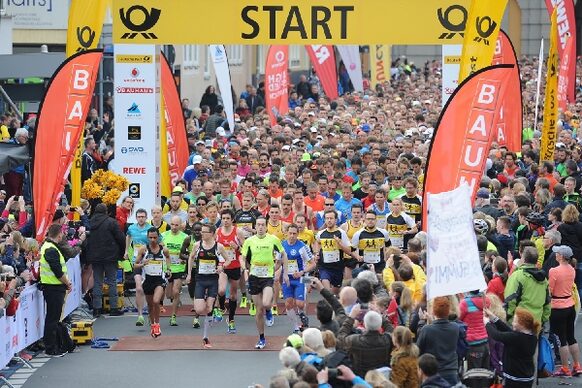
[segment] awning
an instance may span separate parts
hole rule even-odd
[[[33,77],[46,78],[51,78],[55,71],[65,59],[65,53],[29,53],[25,54],[0,55],[0,79],[25,78]]]

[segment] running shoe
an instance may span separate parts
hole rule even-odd
[[[302,335],[301,334],[302,331],[300,327],[295,327],[293,331],[294,334]]]
[[[178,326],[176,316],[174,313],[170,318],[169,322],[170,326]]]
[[[299,317],[302,324],[303,328],[304,329],[309,327],[309,319],[307,316],[304,312],[300,312],[302,313],[299,313]]]
[[[266,344],[267,344],[266,339],[259,339],[259,340],[255,346],[255,349],[261,349],[265,348]]]
[[[574,376],[578,376],[582,374],[582,367],[579,363],[575,363],[572,368],[572,375]]]
[[[212,344],[211,346],[210,342],[208,338],[203,338],[203,344],[204,348],[208,349],[212,348]]]
[[[278,312],[278,307],[275,305],[273,305],[271,311],[272,309],[272,314],[277,316],[279,315]]]
[[[138,326],[144,326],[145,322],[143,315],[139,315],[138,317],[135,325]]]
[[[155,324],[152,324],[150,327],[150,335],[154,338],[156,338],[155,332],[154,327],[155,329]]]
[[[155,337],[157,337],[161,336],[161,331],[160,324],[158,323],[152,325],[153,327]]]
[[[230,334],[236,334],[236,330],[235,321],[233,320],[228,322],[228,326],[227,333]]]
[[[240,308],[246,308],[248,303],[247,297],[243,295],[241,298],[240,304]]]
[[[218,308],[214,308],[213,311],[213,318],[215,322],[221,322],[223,318],[223,314],[222,310]]]
[[[256,314],[256,307],[254,303],[252,301],[250,304],[249,311],[249,315],[251,316],[255,316]]]
[[[553,376],[556,377],[570,377],[573,375],[567,367],[560,367],[557,371],[553,373]]]
[[[272,310],[266,310],[265,317],[266,315],[266,320],[265,322],[266,326],[271,327],[274,325],[274,319]]]
[[[200,323],[198,317],[195,317],[193,318],[192,327],[196,329],[200,328]]]

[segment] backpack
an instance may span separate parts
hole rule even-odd
[[[457,353],[459,358],[464,358],[466,355],[468,351],[469,347],[469,345],[467,341],[467,326],[464,322],[455,321],[458,327],[459,331],[459,335],[457,343]]]
[[[547,337],[542,335],[539,337],[538,348],[538,377],[541,378],[551,377],[555,368],[553,353],[550,343]]]

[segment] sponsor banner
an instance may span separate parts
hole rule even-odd
[[[330,45],[306,45],[305,47],[312,64],[321,83],[324,94],[332,100],[338,98],[338,82],[334,48]]]
[[[493,57],[498,34],[500,29],[503,16],[508,0],[472,0],[471,6],[469,11],[464,38],[459,77],[460,81],[464,80],[467,76],[482,68],[490,65]]]
[[[13,17],[13,29],[31,29],[54,30],[67,30],[67,17],[69,4],[69,0],[38,0],[34,1],[28,0],[3,0],[3,7],[6,11],[6,15]]]
[[[440,193],[428,195],[428,229],[427,252],[427,300],[442,296],[454,295],[474,290],[484,290],[486,286],[480,264],[476,236],[473,229],[473,215],[471,203],[471,188],[465,183],[454,190]]]
[[[277,118],[282,116],[288,112],[288,46],[279,45],[281,46],[272,46],[269,48],[265,70],[265,89],[266,107],[268,111],[272,126],[277,123]]]
[[[471,198],[474,198],[481,179],[495,130],[495,125],[499,116],[499,112],[508,81],[514,67],[513,65],[497,65],[480,70],[469,77],[456,89],[441,113],[433,138],[428,158],[423,191],[424,195],[440,193],[452,190],[464,183],[468,183],[471,188]],[[423,207],[423,218],[426,222],[426,215],[427,207]]]
[[[462,45],[442,45],[442,105],[444,107],[450,97],[458,86],[458,78],[459,74],[462,49]]]
[[[570,103],[575,103],[576,71],[576,38],[577,34],[576,29],[575,9],[573,0],[545,0],[550,19],[554,9],[557,9],[557,20],[559,40],[558,50],[561,61],[565,67],[562,80],[562,88],[566,91],[567,101]],[[570,46],[567,45],[569,40],[572,41]]]
[[[225,48],[223,45],[210,45],[209,48],[213,63],[218,85],[223,102],[224,110],[227,116],[230,131],[234,131],[234,103],[232,97],[232,90],[231,79],[227,56]]]
[[[550,45],[547,63],[545,97],[543,115],[543,123],[540,150],[540,163],[547,161],[554,162],[554,157],[555,145],[557,140],[558,104],[558,73],[559,69],[558,50],[558,29],[557,16],[558,8],[555,8],[552,17],[552,21],[550,29]]]
[[[67,276],[70,281],[72,285],[71,291],[67,294],[63,311],[62,317],[61,319],[69,315],[76,309],[79,307],[83,295],[82,292],[82,285],[81,270],[80,257],[76,255],[76,257],[67,261]]]
[[[84,131],[85,119],[88,113],[102,54],[100,50],[82,52],[67,59],[56,71],[51,80],[40,108],[36,131],[33,185],[34,211],[37,232],[36,237],[39,241],[43,239],[64,190],[72,163],[76,147]]]
[[[120,200],[127,194],[135,200],[135,209],[140,208],[150,209],[154,204],[159,203],[159,123],[160,95],[157,88],[159,67],[159,55],[154,45],[115,45],[114,52],[114,98],[116,117],[115,130],[116,134],[115,149],[115,158],[110,165],[111,169],[124,176],[129,180],[130,184],[128,191],[123,194]]]
[[[497,134],[495,138],[497,143],[501,146],[505,146],[509,150],[515,152],[521,152],[523,120],[523,109],[520,74],[518,63],[514,47],[508,36],[501,30],[498,36],[494,56],[492,61],[492,65],[503,64],[510,64],[515,65],[513,73],[508,82],[508,86],[504,96],[499,119],[497,123]]]
[[[391,78],[391,46],[387,45],[370,45],[370,51],[371,85],[374,90],[377,85],[390,80]]]
[[[23,349],[31,345],[43,337],[45,309],[45,303],[41,293],[37,288],[37,284],[24,288],[20,295],[19,300],[19,305],[16,316],[18,343],[18,348]],[[78,257],[77,262],[78,265]]]
[[[471,0],[357,0],[339,3],[333,0],[321,0],[316,3],[299,0],[280,0],[275,4],[268,0],[245,2],[234,0],[224,0],[220,2],[220,9],[229,9],[221,17],[221,24],[229,28],[217,28],[212,17],[197,19],[197,28],[192,32],[191,0],[174,0],[170,3],[157,0],[116,0],[112,13],[113,21],[113,43],[174,44],[210,44],[218,42],[225,44],[300,44],[350,44],[366,45],[373,43],[409,45],[461,44]],[[217,4],[210,2],[198,2],[197,13],[201,15],[212,15],[216,13]],[[412,24],[423,28],[411,28]]]
[[[569,72],[569,59],[572,54],[572,47],[574,43],[574,39],[567,37],[567,41],[566,46],[561,55],[560,61],[560,65],[558,77],[558,105],[562,112],[567,112],[567,105],[569,100],[568,95],[568,89],[570,81]]]
[[[14,355],[12,351],[12,341],[11,326],[8,322],[12,319],[9,319],[4,315],[0,319],[0,369],[3,369],[11,360]]]
[[[338,45],[336,47],[345,66],[348,73],[353,86],[356,92],[363,92],[363,78],[361,64],[361,59],[359,51],[359,46],[355,45]]]

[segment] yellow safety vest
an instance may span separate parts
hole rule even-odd
[[[45,253],[47,249],[51,248],[55,248],[59,254],[59,259],[63,273],[67,275],[67,268],[64,256],[53,242],[45,241],[42,246],[40,250],[41,257],[40,260],[40,280],[41,284],[54,285],[62,285],[63,283],[53,272],[50,267],[49,263],[45,260]]]

